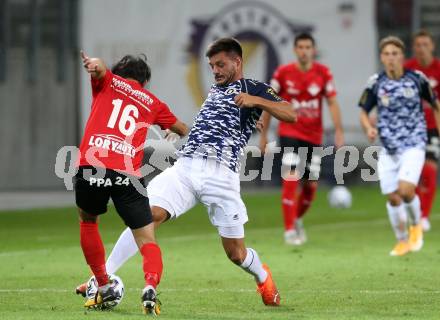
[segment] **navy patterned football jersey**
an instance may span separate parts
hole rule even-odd
[[[177,153],[179,157],[183,156],[188,157],[200,157],[214,159],[225,165],[235,172],[240,171],[239,158],[243,153],[243,149],[246,145],[261,115],[262,110],[258,108],[239,108],[234,101],[235,96],[242,92],[247,93],[254,96],[258,96],[271,101],[283,101],[270,86],[258,81],[247,79],[242,79],[225,86],[213,85],[196,118],[186,143]]]
[[[426,123],[421,100],[424,99],[433,106],[435,105],[436,97],[431,88],[428,80],[422,73],[415,71],[405,70],[403,76],[399,79],[392,79],[388,78],[385,72],[372,76],[369,80],[366,88],[358,105],[368,113],[375,107],[377,107],[377,126],[381,142],[389,154],[401,153],[405,150],[412,147],[425,148],[427,140],[427,136]]]

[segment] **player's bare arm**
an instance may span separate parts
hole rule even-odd
[[[360,117],[360,121],[363,128],[367,136],[367,137],[371,143],[374,142],[377,136],[378,132],[376,128],[371,124],[370,119],[366,111],[365,110],[361,110]]]
[[[261,152],[265,153],[266,146],[268,142],[268,130],[270,125],[271,117],[272,117],[271,114],[265,111],[263,111],[263,112],[260,119],[262,123],[262,127],[259,145]]]
[[[257,121],[256,126],[257,131],[259,131],[261,133],[264,128],[264,125],[262,120],[261,119],[261,118]]]
[[[165,130],[165,134],[164,138],[168,141],[172,143],[176,143],[179,139],[179,138],[183,138],[185,136],[189,133],[189,129],[186,124],[182,122],[178,119],[175,124],[173,124],[170,128]]]
[[[189,129],[187,125],[179,120],[178,120],[170,127],[170,131],[171,131],[177,134],[181,137],[183,137],[185,136],[189,133]]]
[[[245,93],[240,93],[234,99],[236,104],[241,108],[251,108],[256,107],[261,109],[269,113],[276,118],[281,121],[290,122],[296,122],[296,114],[290,104],[284,101],[276,102],[265,99],[257,96],[253,96]]]
[[[83,62],[83,65],[86,70],[91,76],[91,77],[96,79],[100,79],[104,77],[106,72],[106,66],[102,60],[98,58],[91,58],[85,54],[85,52],[81,50],[80,54]]]
[[[336,148],[339,148],[344,145],[344,137],[342,123],[341,119],[340,106],[335,96],[327,98],[327,100],[329,111],[334,125],[335,133],[335,144]]]

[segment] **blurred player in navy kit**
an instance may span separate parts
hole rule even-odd
[[[421,72],[404,69],[404,44],[398,37],[386,37],[380,41],[380,57],[385,71],[374,75],[370,78],[359,103],[361,110],[361,123],[368,138],[372,143],[379,135],[383,148],[379,155],[378,170],[381,190],[388,200],[386,206],[392,227],[398,242],[389,254],[393,256],[401,256],[413,251],[419,251],[423,245],[423,232],[421,224],[421,208],[419,198],[415,192],[425,160],[425,152],[427,140],[427,128],[423,109],[422,100],[426,100],[432,107],[437,127],[440,127],[440,104],[432,90],[427,78]],[[373,126],[368,114],[373,108],[377,108],[377,128]],[[407,227],[409,216],[409,233]]]

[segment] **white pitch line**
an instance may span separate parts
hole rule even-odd
[[[301,290],[292,289],[292,294],[314,293],[335,294],[348,294],[352,293],[363,294],[404,294],[402,293],[411,294],[440,294],[440,290],[382,290],[372,289],[350,290],[319,289],[315,290],[311,289]],[[210,292],[227,293],[253,293],[257,291],[253,289],[230,289],[208,288],[201,288],[197,289],[187,288],[160,288],[158,292],[181,292],[204,293]],[[53,293],[74,293],[73,289],[40,288],[21,288],[19,289],[0,289],[0,293],[40,293],[44,292]],[[138,292],[142,289],[128,288],[126,291]]]
[[[5,252],[0,253],[0,257],[10,257],[14,256],[27,255],[31,252],[33,253],[31,254],[46,254],[50,252],[50,250],[48,249],[36,249],[34,250],[21,250]]]

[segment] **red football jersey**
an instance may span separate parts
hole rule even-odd
[[[311,68],[305,72],[299,69],[296,63],[289,64],[278,67],[273,76],[271,83],[272,86],[284,100],[291,102],[297,113],[297,122],[293,123],[288,123],[280,121],[278,132],[280,136],[296,138],[315,144],[321,144],[323,132],[322,115],[322,103],[323,97],[329,98],[335,96],[336,92],[331,72],[326,66],[316,62],[314,62]]]
[[[91,83],[93,98],[91,112],[86,125],[85,132],[80,147],[79,166],[87,165],[120,171],[140,177],[139,169],[142,165],[143,155],[143,148],[149,126],[157,124],[163,129],[169,129],[177,120],[166,104],[162,102],[147,90],[143,88],[137,81],[124,79],[107,70],[104,77],[100,80],[92,79]]]
[[[431,86],[437,97],[440,97],[440,59],[434,58],[433,62],[427,67],[421,66],[415,58],[410,58],[412,59],[407,60],[405,64],[405,68],[409,69],[416,70],[423,72],[428,78]],[[437,129],[434,115],[432,107],[425,101],[423,101],[425,116],[427,124],[427,129]]]

